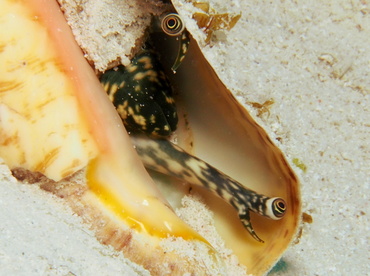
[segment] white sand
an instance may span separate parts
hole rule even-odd
[[[307,173],[301,173],[302,185],[303,210],[313,216],[313,222],[310,226],[306,224],[299,244],[291,247],[285,254],[284,259],[289,266],[285,275],[370,275],[370,227],[369,223],[370,169],[370,6],[353,1],[310,1],[309,7],[294,1],[272,4],[268,1],[241,1],[244,20],[232,30],[234,46],[225,45],[224,49],[225,55],[216,55],[216,63],[222,64],[225,69],[222,74],[240,95],[240,101],[263,102],[272,98],[276,102],[261,122],[266,130],[281,139],[280,147],[286,154],[289,161],[298,157],[307,167]],[[326,55],[334,57],[334,62],[331,66],[319,57],[326,58]]]
[[[224,71],[222,75],[240,92],[240,99],[261,103],[272,98],[275,102],[270,111],[271,115],[263,117],[262,124],[273,136],[281,138],[280,148],[285,152],[289,161],[298,157],[307,167],[307,173],[301,173],[302,185],[303,210],[313,216],[313,224],[304,226],[304,231],[299,244],[291,247],[283,256],[289,267],[285,275],[370,275],[369,221],[370,143],[370,6],[352,1],[310,1],[310,6],[300,5],[294,1],[272,4],[268,1],[245,4],[251,1],[241,1],[244,20],[232,30],[236,47],[224,46],[228,57],[217,55],[217,63],[223,64]],[[335,62],[331,65],[319,59],[327,55],[334,57]],[[230,53],[230,48],[240,56],[236,59],[234,53]],[[240,73],[230,69],[239,67]]]
[[[363,1],[323,1],[315,0],[308,5],[294,1],[233,1],[226,10],[242,10],[243,17],[229,34],[220,33],[215,47],[207,49],[206,54],[213,59],[213,64],[221,66],[220,77],[237,93],[241,102],[263,102],[270,99],[275,101],[270,110],[270,116],[266,113],[258,120],[274,139],[279,138],[278,144],[291,162],[296,157],[308,167],[305,174],[298,168],[302,181],[303,211],[313,216],[313,224],[305,224],[299,244],[293,246],[282,256],[288,267],[279,275],[370,275],[370,229],[369,225],[370,145],[370,5]],[[15,183],[8,177],[6,167],[1,167],[4,176],[0,183],[0,275],[135,275],[136,267],[125,262],[121,255],[99,244],[94,237],[66,207],[57,199],[33,186]],[[257,111],[246,103],[246,108],[256,115]]]

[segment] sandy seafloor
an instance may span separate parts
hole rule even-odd
[[[222,79],[236,93],[238,98],[256,118],[286,155],[290,162],[297,157],[306,167],[306,172],[292,164],[301,179],[303,211],[313,216],[313,224],[305,224],[299,243],[290,247],[283,256],[283,264],[276,275],[370,275],[370,229],[369,225],[370,167],[370,6],[367,1],[230,1],[227,7],[213,6],[221,11],[242,11],[242,18],[229,33],[219,32],[213,42],[216,46],[206,49],[206,55],[218,69]],[[122,255],[100,244],[86,226],[58,199],[34,186],[17,183],[11,176],[6,167],[2,165],[0,180],[0,275],[123,275],[148,274],[131,264],[126,263]],[[269,112],[257,117],[257,110],[245,102],[264,102],[272,98],[274,102]]]

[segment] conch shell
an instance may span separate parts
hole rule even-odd
[[[135,151],[121,121],[90,66],[84,58],[56,2],[48,0],[28,0],[21,1],[1,0],[0,63],[0,155],[11,169],[20,168],[45,175],[50,180],[43,180],[41,186],[61,197],[94,229],[99,240],[125,252],[126,256],[157,275],[203,274],[225,274],[227,269],[222,258],[206,236],[202,236],[177,217],[171,206],[180,204],[177,199],[168,202],[146,171]],[[172,80],[178,91],[178,107],[186,118],[175,137],[179,145],[221,170],[250,188],[271,196],[278,196],[285,199],[287,207],[285,217],[277,222],[251,214],[254,227],[264,240],[264,245],[256,241],[244,230],[233,208],[219,198],[209,194],[202,188],[192,187],[215,213],[215,224],[227,247],[232,249],[242,265],[247,265],[248,273],[263,274],[276,262],[293,238],[299,222],[300,206],[298,181],[280,151],[240,105],[220,80],[200,51],[196,41],[192,40],[186,58]],[[162,244],[166,238],[188,241],[187,245],[202,256],[205,263],[200,264],[179,250],[170,251]],[[176,194],[185,194],[184,189],[176,190]],[[78,172],[86,166],[86,172]]]

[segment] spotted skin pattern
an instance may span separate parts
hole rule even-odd
[[[202,160],[185,152],[183,149],[164,139],[154,140],[149,139],[145,136],[135,135],[131,139],[142,161],[147,168],[184,180],[190,183],[204,187],[216,194],[234,207],[238,212],[239,217],[244,226],[257,241],[264,242],[257,235],[253,229],[250,219],[249,211],[251,211],[275,220],[282,218],[285,212],[286,205],[283,199],[279,198],[271,198],[257,193],[243,186],[236,181]]]
[[[167,137],[177,128],[178,118],[175,104],[172,96],[172,88],[163,70],[162,66],[156,53],[152,50],[144,49],[134,57],[129,65],[125,67],[121,65],[106,72],[101,76],[100,80],[128,130],[135,132],[142,132],[157,137]]]
[[[172,89],[155,52],[145,48],[136,55],[128,66],[119,66],[102,74],[101,82],[122,119],[126,128],[131,132],[131,139],[145,166],[149,169],[184,180],[192,184],[203,186],[226,201],[236,209],[240,219],[244,226],[255,240],[262,242],[253,229],[250,219],[250,211],[275,220],[282,218],[286,210],[286,202],[281,198],[275,197],[271,198],[251,190],[247,188],[200,159],[187,153],[179,147],[164,139],[169,136],[176,128],[178,120],[175,103],[172,97]],[[185,57],[189,44],[189,35],[185,29],[181,36],[179,53],[171,69],[175,72]],[[161,139],[151,139],[155,137]]]

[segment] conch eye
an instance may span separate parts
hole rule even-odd
[[[273,201],[272,206],[273,214],[278,218],[280,218],[284,216],[286,209],[286,205],[285,201],[281,198],[277,198]]]
[[[163,17],[161,21],[161,27],[164,33],[165,32],[167,35],[172,36],[177,36],[181,34],[184,30],[185,29],[185,25],[183,21],[179,15],[175,13],[170,13]]]

